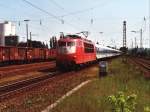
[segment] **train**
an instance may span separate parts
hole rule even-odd
[[[94,44],[92,41],[82,37],[78,35],[67,35],[62,38],[61,38],[57,41],[57,45],[56,49],[40,48],[25,47],[9,46],[0,46],[0,66],[8,65],[13,64],[22,64],[36,62],[44,61],[54,59],[56,59],[56,66],[63,69],[66,68],[76,68],[79,66],[85,65],[93,62],[100,59],[105,58],[116,56],[121,54],[121,51],[107,47],[98,44]]]
[[[107,46],[103,46],[103,45],[96,44],[95,47],[96,45],[96,58],[99,59],[112,57],[121,55],[122,53],[120,50],[114,49]]]
[[[20,47],[4,46],[0,46],[0,66],[14,64],[21,64],[33,62],[43,61],[52,59],[56,57],[56,49],[40,48],[24,47]]]
[[[92,41],[82,37],[78,35],[67,35],[62,38],[61,37],[58,41],[56,60],[56,66],[61,69],[68,69],[72,68],[74,69],[80,66],[92,63],[97,60],[101,59],[102,58],[106,58],[121,55],[121,51],[107,47],[101,46],[103,45],[95,44]]]

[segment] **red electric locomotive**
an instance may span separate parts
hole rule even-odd
[[[92,41],[86,39],[81,37],[82,36],[74,35],[68,35],[64,36],[65,37],[59,39],[58,42],[58,46],[56,59],[56,63],[57,67],[62,68],[60,69],[68,68],[66,69],[77,67],[79,65],[80,65],[92,62],[95,60],[96,60],[96,51],[94,43],[92,43]]]

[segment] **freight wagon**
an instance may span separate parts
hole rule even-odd
[[[8,64],[21,64],[35,62],[44,61],[48,60],[53,59],[56,57],[56,51],[55,49],[41,48],[31,48],[27,47],[29,48],[25,47],[11,47],[5,46],[7,47],[1,46],[0,47],[0,65],[2,66]]]

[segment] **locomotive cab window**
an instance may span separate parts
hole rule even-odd
[[[94,45],[93,44],[85,43],[84,44],[84,52],[87,53],[94,53]]]
[[[75,46],[75,42],[69,42],[68,41],[67,46]]]
[[[66,42],[59,42],[58,45],[59,43],[59,47],[65,47],[66,46]]]

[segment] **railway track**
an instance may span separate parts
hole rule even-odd
[[[44,63],[50,63],[48,62],[42,62],[38,63],[34,63],[26,64],[16,65],[12,65],[8,66],[0,67],[0,70],[4,70],[4,71],[8,69],[15,69],[19,67],[25,68],[27,66],[40,65],[42,65]],[[55,61],[50,61],[53,62]]]
[[[42,70],[43,68],[47,68],[51,66],[54,66],[55,65],[55,61],[51,61],[53,62],[49,62],[37,63],[32,64],[20,65],[14,65],[16,66],[12,65],[14,66],[5,67],[1,67],[0,70],[0,76],[1,78],[9,76],[11,76],[18,73],[18,74],[27,72],[37,70]]]
[[[150,61],[148,60],[147,60],[140,58],[132,58],[134,57],[130,58],[131,61],[135,61],[133,62],[140,67],[144,74],[144,77],[149,78],[150,78]]]
[[[51,72],[46,75],[41,76],[28,79],[20,81],[18,81],[14,83],[1,86],[0,87],[0,101],[1,101],[6,98],[10,95],[16,92],[26,89],[34,87],[39,84],[45,81],[50,79],[51,78],[52,78],[57,75],[60,74],[58,71],[54,71],[56,72]]]
[[[46,62],[30,64],[22,65],[16,65],[15,67],[15,65],[7,67],[2,67],[0,68],[0,72],[1,80],[3,80],[3,78],[9,77],[7,78],[14,76],[12,77],[17,77],[17,76],[22,74],[23,75],[27,75],[26,73],[33,71],[37,71],[42,74],[42,72],[44,72],[46,73],[44,75],[36,76],[19,80],[12,81],[11,83],[7,83],[2,85],[0,85],[0,102],[3,100],[1,99],[8,98],[6,97],[16,92],[18,92],[25,89],[34,87],[35,86],[49,79],[58,74],[58,73],[53,67],[55,66],[55,61],[51,61],[53,62]],[[52,68],[54,69],[50,70],[51,66]],[[48,69],[48,71],[44,71]]]
[[[0,101],[2,101],[4,99],[9,98],[7,97],[11,96],[16,93],[20,93],[23,94],[21,93],[23,90],[27,90],[29,89],[37,86],[41,84],[43,83],[41,82],[45,82],[52,78],[53,78],[57,75],[63,74],[64,72],[62,73],[56,70],[55,71],[49,72],[46,73],[48,74],[41,76],[32,78],[19,81],[17,81],[13,83],[0,86]],[[68,73],[72,74],[72,71],[70,71],[65,73],[69,74]],[[81,69],[81,70],[85,69],[90,66],[86,66],[88,67]],[[110,58],[111,59],[106,59],[108,60],[112,59]],[[93,66],[93,65],[94,64],[90,65]]]
[[[18,81],[14,83],[9,84],[0,86],[0,102],[4,99],[9,98],[9,97],[14,95],[15,93],[19,93],[23,94],[21,92],[25,90],[28,90],[35,87],[40,85],[45,82],[53,78],[55,78],[55,76],[60,75],[64,73],[67,74],[71,74],[75,73],[74,71],[70,71],[64,72],[65,71],[61,72],[56,70],[48,73],[46,74],[48,75],[45,75],[37,77],[32,78],[19,81]],[[82,70],[86,69],[86,68],[90,67],[90,66],[86,66],[88,67],[81,69]],[[94,64],[90,65],[93,66],[96,64],[92,65]],[[78,72],[81,70],[77,71]]]

